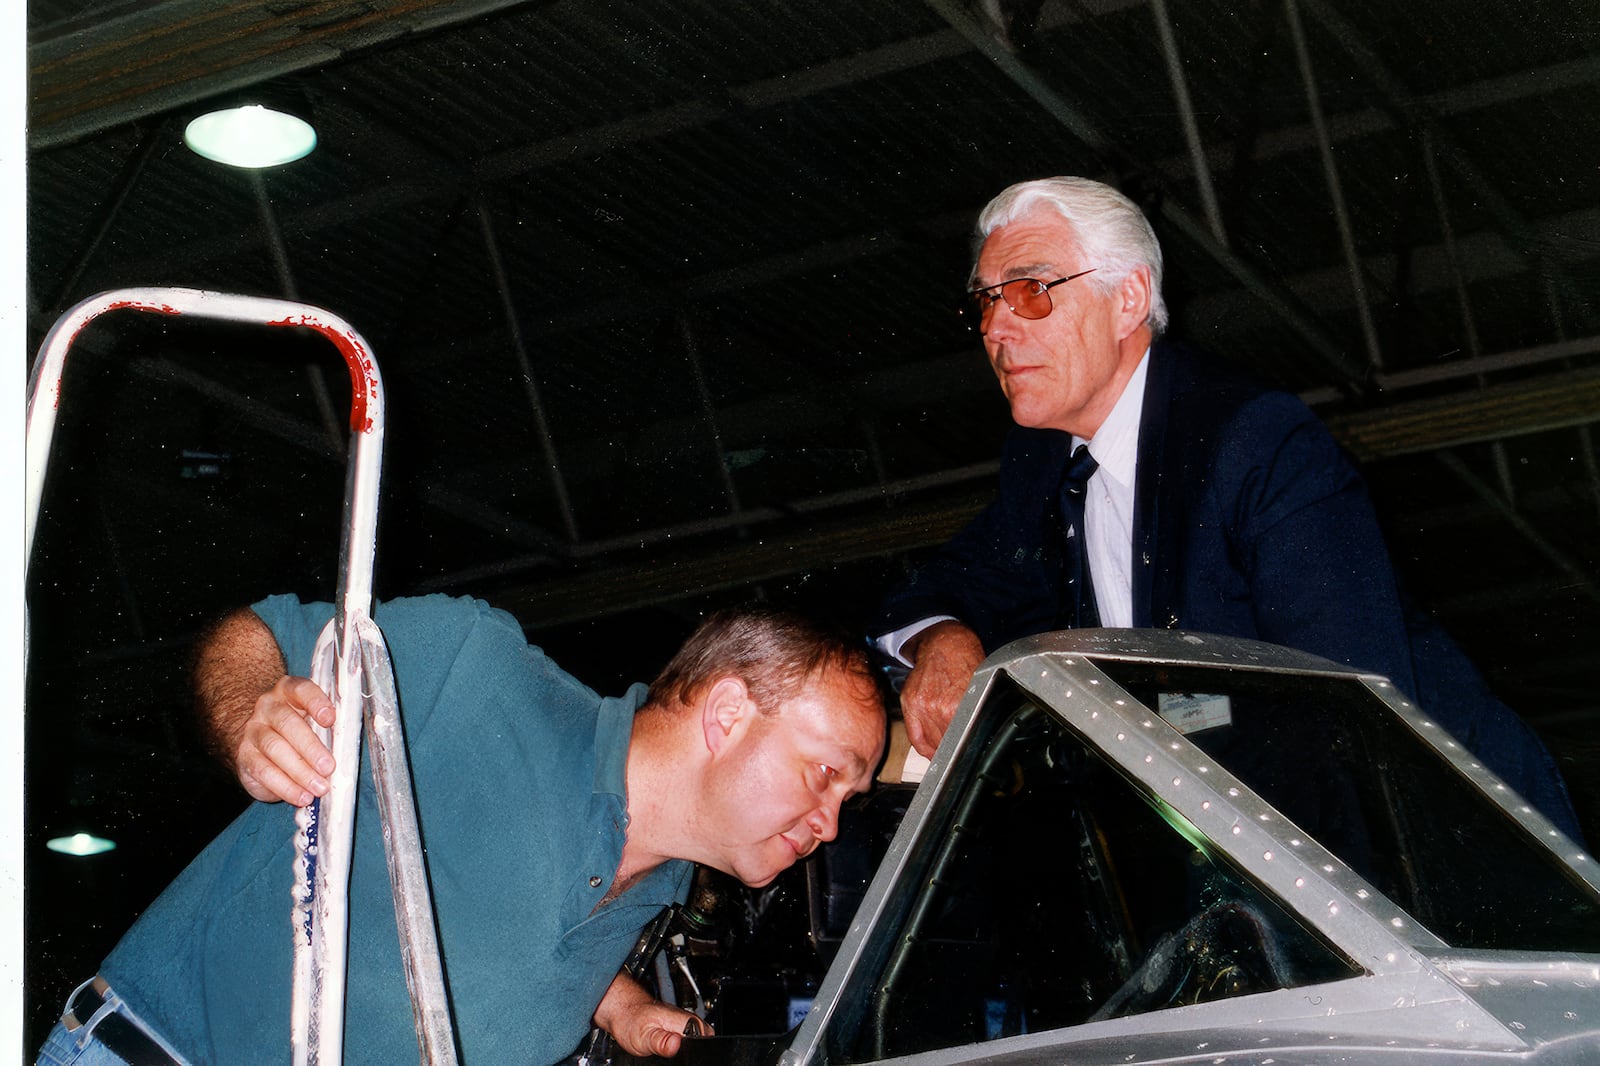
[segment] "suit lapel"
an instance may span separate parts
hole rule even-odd
[[[1148,627],[1169,628],[1177,623],[1173,560],[1162,555],[1175,549],[1170,527],[1175,508],[1162,490],[1163,483],[1172,479],[1166,453],[1174,385],[1175,355],[1167,345],[1158,341],[1152,345],[1146,376],[1144,399],[1140,418],[1132,538],[1132,625],[1137,628]]]

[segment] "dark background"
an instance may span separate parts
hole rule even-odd
[[[1600,12],[1586,0],[1479,6],[1447,0],[1191,0],[648,2],[35,0],[29,4],[28,308],[31,355],[58,314],[96,291],[129,286],[178,285],[306,300],[344,317],[372,343],[390,399],[376,585],[380,597],[444,590],[479,595],[514,612],[557,659],[603,692],[649,676],[707,609],[754,597],[802,607],[860,630],[881,590],[985,500],[1008,418],[975,339],[956,317],[975,211],[1008,182],[1070,172],[1114,182],[1145,205],[1166,251],[1174,331],[1306,397],[1363,464],[1403,577],[1562,758],[1591,834],[1600,833],[1600,775],[1593,769],[1600,483],[1592,425],[1600,413],[1600,49]],[[118,312],[89,327],[74,346],[31,568],[26,840],[28,1047],[139,911],[244,801],[195,743],[182,676],[195,635],[217,612],[275,591],[333,596],[344,482],[346,373],[330,347],[313,336]],[[308,159],[255,175],[205,162],[182,146],[182,126],[200,105],[233,89],[268,86],[308,106],[322,143]],[[116,838],[118,850],[85,860],[45,852],[43,840],[82,828]]]

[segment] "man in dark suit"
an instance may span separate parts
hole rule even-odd
[[[1082,625],[1179,628],[1270,641],[1383,674],[1409,694],[1574,837],[1577,823],[1555,764],[1528,726],[1492,696],[1466,657],[1431,621],[1404,603],[1363,480],[1316,417],[1291,394],[1268,390],[1196,353],[1161,339],[1166,323],[1160,247],[1140,210],[1114,189],[1086,179],[1067,177],[1014,184],[988,205],[978,218],[980,249],[970,284],[978,330],[1016,424],[1005,445],[997,500],[885,601],[875,630],[880,648],[912,667],[900,695],[909,739],[918,752],[931,755],[985,652],[1025,635]]]

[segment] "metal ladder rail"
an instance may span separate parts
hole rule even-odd
[[[320,308],[295,302],[179,288],[135,288],[102,292],[64,312],[45,337],[30,377],[26,427],[26,554],[30,559],[68,352],[83,329],[104,313],[122,309],[260,325],[306,327],[325,336],[343,356],[351,377],[351,445],[339,570],[340,601],[319,645],[320,678],[339,711],[330,741],[338,766],[328,794],[298,815],[296,878],[295,931],[295,969],[291,1035],[296,1063],[334,1064],[341,1061],[348,922],[348,889],[362,722],[370,744],[400,938],[422,1063],[454,1064],[456,1053],[390,665],[381,634],[370,616],[384,416],[381,376],[366,341],[346,321]]]

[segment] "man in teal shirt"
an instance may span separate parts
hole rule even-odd
[[[708,619],[649,688],[637,685],[621,698],[601,698],[527,644],[515,619],[478,601],[437,596],[382,604],[376,613],[394,664],[458,1042],[464,1061],[551,1063],[566,1057],[595,1023],[633,1054],[675,1054],[686,1014],[656,1001],[618,970],[642,928],[664,905],[684,899],[693,863],[701,862],[760,886],[834,834],[840,802],[868,785],[881,751],[885,719],[876,688],[860,651],[793,616],[768,611],[723,613]],[[331,723],[332,703],[303,676],[330,608],[276,596],[227,619],[203,644],[195,677],[203,711],[255,803],[218,837],[145,913],[103,964],[97,982],[76,994],[40,1062],[135,1062],[155,1048],[154,1061],[241,1063],[288,1061],[293,807],[325,791],[332,758],[306,722]],[[345,1054],[351,1062],[400,1063],[417,1055],[370,775],[362,768],[353,866]],[[107,1046],[121,1058],[96,1058]]]

